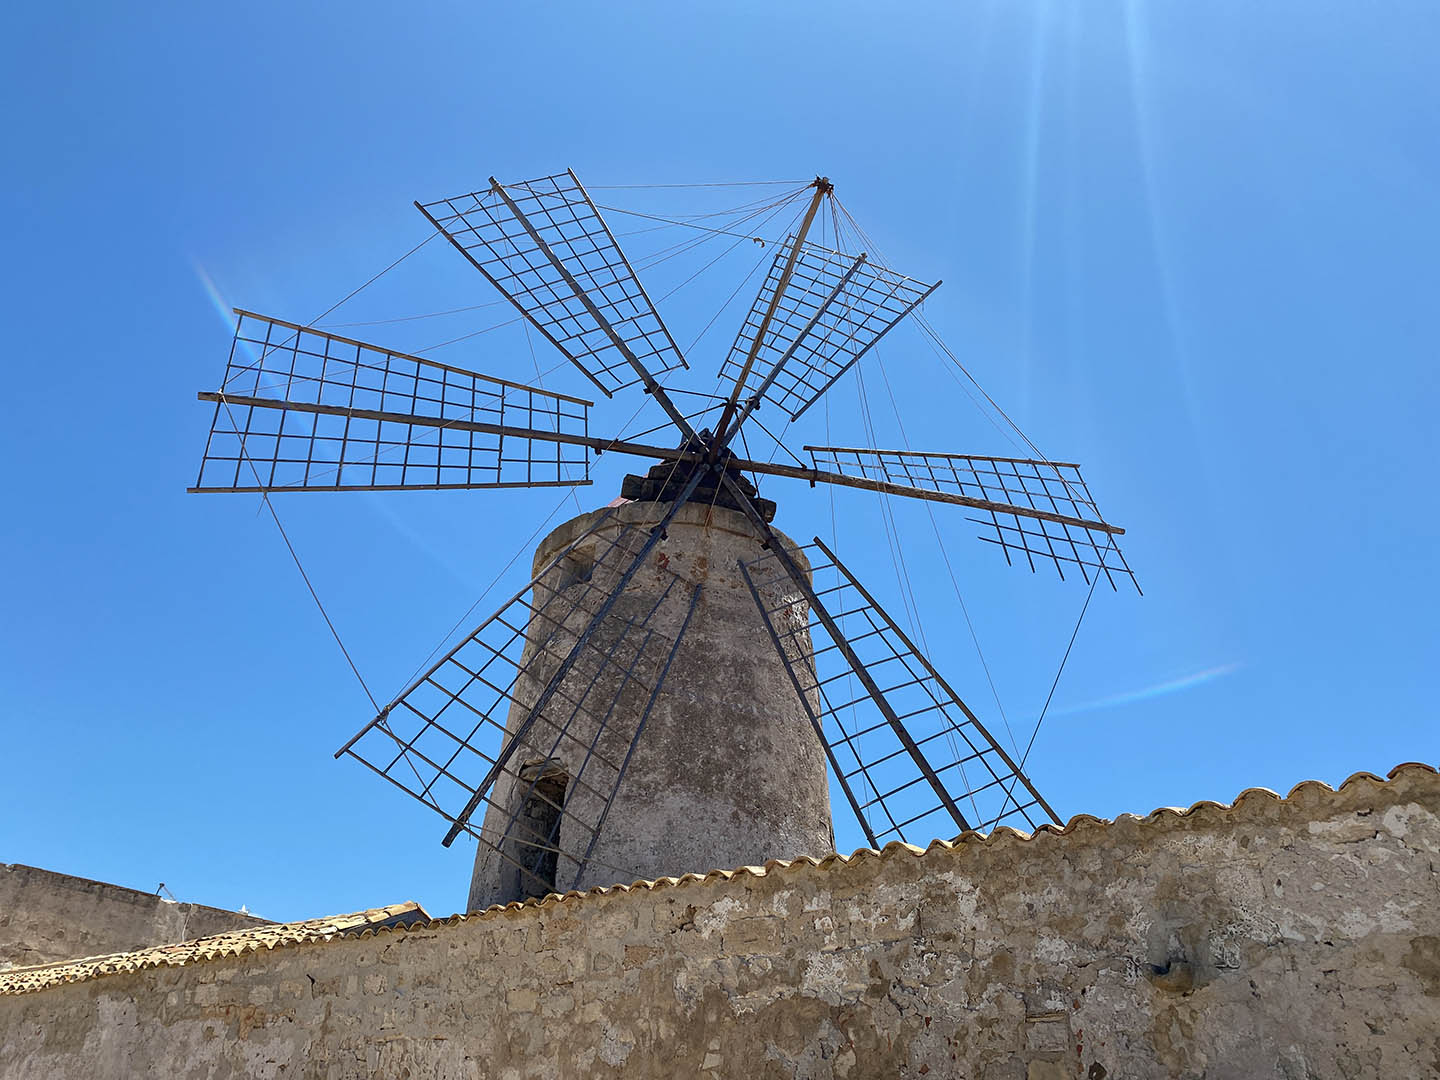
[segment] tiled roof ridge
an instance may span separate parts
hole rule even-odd
[[[1362,783],[1385,788],[1403,777],[1440,776],[1435,766],[1420,762],[1406,762],[1393,767],[1384,778],[1365,770],[1350,775],[1336,789],[1319,780],[1300,781],[1283,797],[1268,788],[1252,787],[1241,791],[1230,804],[1203,799],[1186,808],[1160,807],[1143,816],[1126,813],[1109,820],[1082,812],[1060,826],[1041,824],[1033,835],[1002,826],[985,835],[971,830],[951,840],[936,839],[923,848],[895,840],[878,849],[861,848],[848,855],[833,853],[818,859],[812,856],[768,860],[765,864],[602,886],[505,904],[466,914],[381,926],[370,926],[409,912],[425,913],[418,903],[410,902],[350,914],[232,931],[198,940],[120,954],[0,971],[0,995],[31,992],[57,985],[161,966],[181,966],[198,959],[207,960],[349,937],[362,937],[399,931],[428,930],[607,895],[732,880],[744,876],[763,877],[797,867],[829,868],[870,858],[887,859],[904,853],[920,859],[935,850],[951,851],[968,846],[1032,842],[1042,834],[1063,838],[1084,830],[1107,829],[1126,821],[1152,827],[1214,813],[1228,817],[1257,802],[1270,806],[1296,801],[1298,795],[1339,795]]]
[[[55,985],[161,966],[183,966],[197,959],[212,959],[354,935],[359,931],[369,932],[413,915],[413,921],[429,925],[434,921],[418,902],[408,901],[354,912],[287,923],[273,923],[215,934],[192,940],[119,953],[106,954],[9,969],[0,971],[0,995],[23,993]]]
[[[902,853],[921,858],[934,850],[952,851],[967,845],[991,846],[1000,843],[1031,843],[1040,833],[1063,838],[1083,829],[1108,828],[1125,821],[1151,825],[1217,811],[1227,815],[1241,809],[1245,803],[1263,799],[1269,805],[1289,802],[1303,794],[1339,795],[1356,783],[1366,782],[1382,787],[1396,780],[1402,773],[1440,775],[1440,770],[1423,762],[1404,762],[1391,769],[1385,778],[1364,770],[1352,774],[1334,788],[1319,780],[1300,781],[1283,797],[1271,789],[1255,786],[1242,790],[1229,805],[1212,800],[1201,800],[1186,808],[1160,807],[1143,816],[1124,812],[1112,820],[1084,813],[1072,816],[1062,827],[1044,823],[1031,834],[1002,825],[986,835],[971,829],[951,840],[935,839],[923,848],[900,841],[891,841],[879,849],[862,847],[847,855],[835,852],[822,857],[800,856],[790,859],[771,859],[760,865],[639,880],[631,884],[616,884],[519,901],[435,920],[431,925],[447,925],[506,912],[539,907],[618,892],[644,891],[714,880],[728,881],[744,875],[761,877],[799,865],[820,868],[872,858],[885,858]]]

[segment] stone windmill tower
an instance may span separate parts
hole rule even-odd
[[[570,172],[418,206],[438,231],[607,397],[638,386],[663,409],[677,437],[673,447],[589,434],[589,402],[241,310],[223,388],[199,396],[216,406],[197,490],[271,492],[557,486],[589,483],[589,453],[630,454],[658,461],[644,477],[628,477],[619,503],[564,523],[539,545],[531,580],[340,748],[447,819],[446,846],[466,832],[478,841],[471,907],[563,890],[831,850],[830,791],[848,804],[870,845],[1058,819],[1019,767],[873,596],[821,540],[801,546],[772,528],[775,509],[745,477],[781,476],[966,507],[1007,560],[1075,567],[1086,582],[1132,577],[1075,464],[1045,460],[807,445],[811,464],[784,465],[737,456],[737,435],[762,404],[796,420],[936,288],[809,237],[827,200],[841,240],[832,185],[822,177],[775,202],[800,204],[797,228],[778,243],[765,280],[720,370],[728,389],[698,413],[684,414],[658,376],[688,366],[590,196]]]
[[[742,512],[707,499],[689,502],[668,522],[667,534],[618,597],[592,663],[571,672],[569,684],[616,714],[646,717],[643,737],[631,743],[632,727],[606,724],[584,707],[563,736],[553,722],[528,735],[521,764],[497,783],[495,797],[486,810],[470,896],[471,910],[531,895],[574,888],[580,865],[557,854],[589,846],[591,824],[600,824],[590,863],[646,878],[834,850],[825,755],[745,584],[738,561],[753,556],[757,537]],[[637,501],[575,518],[556,529],[538,546],[534,560],[541,597],[568,611],[563,641],[581,633],[588,608],[581,597],[601,598],[623,575],[629,551],[623,537],[642,535],[665,515],[666,504]],[[525,672],[506,720],[511,737],[565,655],[553,642],[554,621],[543,612],[531,616],[521,665]],[[653,609],[647,625],[662,637],[649,662],[669,665],[662,692],[651,704],[648,681],[627,676],[624,664],[597,662],[618,643],[605,637],[626,633]],[[603,793],[573,784],[573,778],[607,777],[628,757],[624,780],[606,808]],[[807,633],[797,644],[797,662],[813,663]],[[520,828],[509,825],[518,807]]]

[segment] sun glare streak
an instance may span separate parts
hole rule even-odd
[[[1083,13],[1077,5],[1067,5],[1063,11],[1061,35],[1064,70],[1063,130],[1061,182],[1061,226],[1060,279],[1063,292],[1063,312],[1060,323],[1064,331],[1063,343],[1057,351],[1057,359],[1062,363],[1065,393],[1080,404],[1079,416],[1092,420],[1098,414],[1094,407],[1092,365],[1087,314],[1087,252],[1085,227],[1086,211],[1081,162],[1086,158],[1080,135],[1084,129],[1082,88],[1086,85],[1080,68],[1086,50],[1082,34]]]
[[[1194,398],[1173,277],[1172,257],[1157,207],[1158,202],[1155,175],[1155,149],[1152,136],[1153,126],[1149,108],[1147,50],[1140,5],[1133,0],[1127,0],[1124,6],[1125,55],[1135,141],[1140,177],[1140,200],[1154,262],[1165,332],[1181,385],[1183,407],[1192,433],[1197,429],[1194,413]]]
[[[1024,128],[1025,140],[1021,163],[1020,192],[1021,206],[1020,251],[1021,295],[1020,315],[1021,323],[1019,403],[1018,415],[1022,421],[1029,415],[1033,380],[1035,268],[1039,210],[1039,163],[1048,59],[1047,14],[1042,10],[1033,17],[1026,116]]]
[[[1069,715],[1126,705],[1188,690],[1216,680],[1239,670],[1244,666],[1236,661],[1209,668],[1143,688],[1119,693],[1091,701],[1068,706],[1052,711],[1051,716]]]
[[[999,0],[985,0],[976,6],[974,18],[980,28],[975,36],[974,61],[970,66],[963,106],[957,110],[955,146],[955,179],[962,185],[970,178],[976,146],[975,130],[984,105],[985,78],[994,52],[994,42],[997,19],[995,9]]]
[[[234,305],[226,299],[221,289],[201,263],[192,257],[191,263],[204,292],[225,328],[228,335],[236,335],[237,317],[234,311]],[[242,340],[237,340],[236,344],[243,354],[247,362],[252,366],[259,362],[260,356],[252,344]]]
[[[224,297],[219,287],[204,267],[198,260],[192,259],[191,262],[200,283],[212,305],[227,329],[233,332],[235,321],[233,307]]]

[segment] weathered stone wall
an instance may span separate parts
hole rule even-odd
[[[1002,1080],[1125,1077],[1285,1078],[1422,1077],[1440,1073],[1440,777],[1424,766],[1403,767],[1387,783],[1362,774],[1335,791],[1305,783],[1286,800],[1251,791],[1229,809],[1211,804],[1107,824],[1085,817],[1026,841],[1013,834],[869,854],[530,903],[414,929],[103,976],[0,998],[0,1076],[15,1077],[177,1076],[184,1077],[933,1076]]]
[[[157,944],[177,942],[230,930],[267,924],[267,920],[198,904],[176,903],[150,893],[19,864],[0,864],[0,970],[73,958],[133,950]]]

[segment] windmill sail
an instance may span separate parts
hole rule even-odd
[[[774,261],[720,371],[722,378],[739,379],[763,325],[764,335],[739,395],[744,400],[758,395],[797,419],[874,344],[937,288],[868,262],[864,256],[849,255],[806,242],[801,244],[791,275],[779,299],[774,301],[795,243],[793,237],[778,248]]]
[[[767,554],[739,565],[787,676],[811,724],[797,744],[819,767],[821,748],[871,844],[1057,820],[1052,810],[1010,757],[871,595],[817,538],[814,581],[768,524],[773,511],[741,473],[781,476],[968,506],[1006,555],[1078,566],[1088,581],[1131,574],[1075,465],[1044,461],[810,446],[812,465],[741,460],[728,449],[750,412],[767,402],[796,419],[937,288],[806,239],[833,185],[817,176],[800,224],[778,252],[721,369],[730,382],[715,429],[698,432],[656,377],[688,364],[589,195],[570,171],[416,206],[518,311],[608,396],[638,383],[662,405],[681,440],[665,446],[589,435],[588,402],[242,310],[221,388],[198,395],[216,406],[196,491],[388,490],[589,484],[588,455],[614,452],[662,462],[637,484],[640,498],[663,508],[632,518],[601,511],[574,540],[548,539],[563,546],[521,591],[454,647],[335,753],[352,756],[447,820],[446,846],[464,832],[478,839],[477,888],[517,896],[629,878],[639,855],[613,836],[621,817],[654,813],[652,793],[636,781],[657,756],[691,761],[668,725],[692,701],[664,689],[671,665],[709,663],[712,643],[686,639],[703,587],[677,575],[659,546],[688,500],[743,512]],[[798,771],[791,767],[777,784],[782,800],[794,801]],[[738,814],[754,804],[754,785],[747,782]]]
[[[504,186],[493,180],[489,190],[417,205],[454,246],[607,396],[665,371],[688,366],[660,317],[592,201],[572,172]]]
[[[411,356],[374,345],[237,309],[237,325],[221,390],[199,396],[216,404],[195,492],[365,490],[572,486],[589,484],[586,447],[553,439],[586,435],[590,402]]]
[[[797,692],[827,748],[835,775],[873,846],[896,839],[915,842],[972,829],[985,832],[1003,824],[1032,831],[1040,823],[1059,820],[1010,757],[874,599],[817,537],[808,553],[815,584],[773,551],[741,568]],[[813,663],[800,645],[806,634],[814,642]]]
[[[551,559],[525,589],[472,632],[338,752],[356,758],[452,822],[451,836],[465,830],[520,876],[523,895],[541,886],[578,886],[589,864],[623,879],[631,868],[607,866],[596,847],[605,819],[695,607],[700,591],[670,574],[665,585],[638,605],[623,597],[624,568],[648,551],[646,532],[630,525],[608,536],[608,513]],[[545,689],[563,662],[567,673],[547,698]]]
[[[1077,464],[1044,460],[826,446],[805,446],[818,473],[815,479],[843,483],[845,477],[886,493],[955,502],[974,507],[981,513],[968,519],[987,528],[978,538],[999,546],[1009,563],[1019,558],[1033,570],[1038,562],[1053,564],[1063,580],[1065,565],[1076,566],[1088,584],[1092,573],[1102,574],[1114,588],[1117,578],[1128,578],[1139,592],[1139,586],[1114,539],[1124,531],[1104,522]]]

